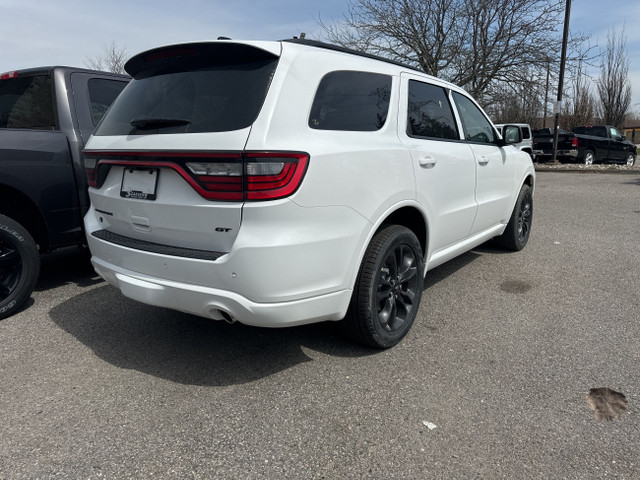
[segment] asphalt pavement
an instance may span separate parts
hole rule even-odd
[[[539,172],[534,201],[534,223],[529,245],[521,252],[508,254],[485,245],[427,273],[419,318],[404,342],[384,352],[360,347],[343,338],[334,323],[273,330],[226,324],[140,304],[125,298],[94,274],[84,253],[71,249],[43,257],[42,277],[26,310],[0,322],[0,479],[211,479],[308,479],[536,478],[555,479],[640,478],[640,287],[640,174],[588,174]],[[585,400],[591,388],[608,387],[627,396],[627,411],[611,422],[597,421]]]

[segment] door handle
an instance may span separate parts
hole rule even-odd
[[[478,159],[478,163],[481,165],[485,165],[489,163],[489,161],[488,157],[484,156],[480,156]]]
[[[423,168],[432,168],[436,165],[437,161],[433,158],[429,156],[421,158],[418,161],[419,166]]]

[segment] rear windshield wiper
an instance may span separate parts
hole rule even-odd
[[[166,127],[185,125],[189,125],[191,122],[185,119],[165,118],[160,118],[157,117],[153,118],[138,118],[131,120],[130,124],[134,127],[140,130],[159,128]]]

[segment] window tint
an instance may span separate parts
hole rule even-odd
[[[522,137],[523,139],[527,139],[531,138],[531,133],[529,128],[527,127],[523,127],[522,130]]]
[[[88,82],[88,86],[91,108],[91,112],[93,124],[97,125],[100,120],[109,107],[128,83],[126,82],[104,79],[90,79]]]
[[[613,139],[620,140],[622,135],[618,132],[616,128],[612,127],[610,127],[610,137]]]
[[[132,80],[118,97],[93,135],[129,135],[216,132],[239,130],[250,126],[257,118],[267,93],[277,62],[276,56],[265,59],[224,59],[224,63],[211,65],[218,59],[212,55],[209,61],[204,55],[189,63],[181,64],[171,63],[165,68],[157,67],[152,71],[143,71]]]
[[[454,91],[453,96],[465,130],[465,139],[472,142],[491,143],[495,142],[495,135],[494,130],[491,124],[476,105],[467,97]]]
[[[324,76],[320,83],[312,105],[309,121],[309,126],[314,129],[329,130],[362,131],[375,131],[381,129],[386,120],[389,106],[392,80],[390,76],[381,74],[351,71],[335,71]]]
[[[411,80],[409,84],[408,119],[407,134],[411,136],[440,138],[447,139],[459,139],[458,131],[446,93],[443,88],[417,81]]]
[[[48,75],[38,75],[0,80],[0,128],[55,129],[55,122],[51,81]]]

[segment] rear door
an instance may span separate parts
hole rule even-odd
[[[477,208],[475,197],[476,167],[473,151],[467,143],[461,140],[459,128],[452,111],[449,93],[445,88],[428,82],[420,76],[402,73],[401,103],[399,123],[401,140],[410,152],[415,171],[417,200],[423,205],[429,214],[430,228],[429,246],[431,254],[449,246],[469,236]]]

